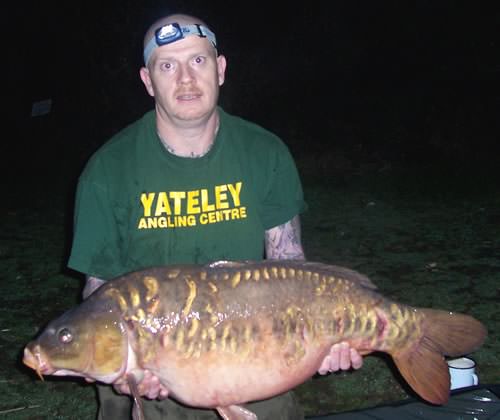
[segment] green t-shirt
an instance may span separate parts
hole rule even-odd
[[[263,259],[265,230],[283,224],[305,209],[302,189],[296,167],[287,148],[279,138],[258,126],[226,113],[219,107],[220,125],[214,145],[208,153],[200,158],[184,158],[173,155],[166,151],[156,132],[155,113],[151,111],[116,135],[98,150],[90,160],[80,178],[76,198],[73,244],[68,266],[76,270],[105,280],[128,272],[148,267],[176,263],[204,263],[217,260]]]

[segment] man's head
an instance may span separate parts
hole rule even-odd
[[[157,112],[160,116],[168,119],[191,120],[199,119],[209,115],[215,110],[218,98],[219,88],[223,83],[226,65],[225,57],[217,54],[215,36],[204,22],[193,16],[174,14],[158,20],[147,31],[144,40],[144,49],[145,65],[140,72],[141,78],[149,94],[155,98]]]
[[[156,48],[170,43],[175,42],[188,36],[196,36],[208,39],[216,50],[217,44],[215,34],[210,30],[206,24],[197,19],[184,15],[174,15],[159,20],[152,25],[146,34],[144,40],[144,49],[143,53],[144,61],[146,67],[152,54]],[[197,23],[189,23],[189,22],[197,21]],[[172,18],[176,18],[174,22]]]

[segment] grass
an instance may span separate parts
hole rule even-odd
[[[492,180],[485,182],[484,174],[449,175],[429,170],[422,174],[417,170],[411,169],[394,172],[359,175],[339,182],[336,178],[305,176],[305,190],[310,209],[303,217],[303,239],[308,259],[329,262],[354,268],[368,275],[384,294],[394,299],[414,306],[438,308],[467,313],[480,319],[489,329],[489,337],[484,346],[472,356],[478,364],[479,377],[482,383],[498,383],[500,379],[500,345],[498,332],[500,287],[500,242],[498,223],[500,219],[500,197]],[[296,390],[308,414],[335,412],[374,406],[414,395],[394,374],[392,363],[386,358],[368,356],[361,371],[336,374],[326,378],[313,379]]]
[[[500,379],[500,317],[499,300],[500,269],[500,197],[494,180],[475,174],[461,177],[442,170],[433,171],[429,169],[357,173],[339,177],[322,174],[319,178],[308,167],[302,168],[309,211],[303,215],[303,240],[308,258],[351,267],[369,275],[382,292],[396,300],[416,306],[433,307],[469,313],[484,322],[490,334],[486,344],[472,356],[477,364],[481,383],[498,383]],[[65,270],[71,206],[68,184],[60,174],[52,179],[39,179],[39,185],[12,184],[6,189],[0,210],[3,222],[0,238],[0,258],[2,289],[0,302],[0,417],[11,419],[93,419],[96,411],[96,402],[93,387],[83,382],[64,379],[47,379],[43,382],[20,363],[21,352],[24,346],[44,324],[78,301],[81,288],[80,277]],[[387,357],[374,355],[366,357],[362,370],[313,378],[297,388],[296,392],[308,415],[345,411],[397,401],[412,395],[399,379]],[[43,193],[45,185],[52,186],[49,194]]]

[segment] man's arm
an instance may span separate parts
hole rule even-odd
[[[292,259],[305,260],[305,257],[301,241],[300,217],[297,215],[288,222],[270,229],[265,232],[265,246],[267,259]],[[331,347],[330,352],[324,359],[318,371],[319,375],[339,370],[347,370],[351,368],[357,369],[362,366],[362,357],[354,348],[350,348],[348,343],[343,342],[335,344]]]
[[[281,225],[271,228],[265,232],[265,241],[266,259],[293,259],[304,260],[305,257],[301,241],[301,232],[299,215],[298,215],[289,221]]]

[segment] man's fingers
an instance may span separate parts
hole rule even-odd
[[[350,369],[351,365],[351,356],[349,347],[347,343],[344,342],[339,344],[339,368],[342,370],[346,370]]]
[[[154,399],[158,396],[160,386],[159,379],[148,371],[145,371],[144,377],[139,386],[139,391],[140,395],[144,396],[150,399]]]
[[[160,381],[158,377],[153,374],[149,371],[145,371],[143,378],[138,387],[140,395],[149,399],[163,399],[167,398],[169,394],[167,389]]]
[[[330,368],[331,362],[330,363],[331,356],[329,355],[327,355],[323,360],[321,365],[317,372],[321,375],[322,375],[326,374],[330,372]]]
[[[169,394],[168,389],[161,385],[159,394],[157,398],[161,400],[167,398]]]
[[[114,388],[118,393],[122,394],[125,394],[130,395],[130,390],[127,384],[125,383],[121,384],[116,384],[115,383]]]
[[[360,369],[363,363],[363,359],[362,357],[355,349],[351,348],[350,350],[350,354],[351,364],[353,369]]]
[[[330,352],[330,362],[329,371],[332,372],[336,371],[340,369],[340,353],[341,345],[337,343],[332,346]]]
[[[330,349],[330,353],[324,358],[320,367],[317,372],[322,375],[330,372],[334,372],[340,370],[358,369],[363,365],[362,356],[354,348],[350,348],[348,343],[343,342],[332,345]]]

